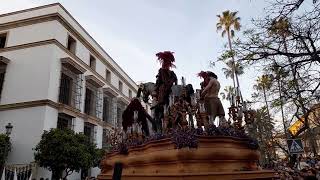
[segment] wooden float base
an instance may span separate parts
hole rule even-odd
[[[249,140],[245,139],[239,139],[231,137],[218,137],[198,136],[198,148],[188,148],[176,149],[174,144],[170,138],[149,142],[140,146],[128,149],[127,155],[116,153],[107,154],[101,164],[102,173],[97,177],[100,180],[112,179],[115,163],[121,163],[123,167],[122,172],[122,180],[203,180],[220,179],[224,180],[233,179],[274,179],[274,171],[259,170],[257,164],[260,155],[257,150],[249,148]]]
[[[177,174],[167,175],[161,174],[157,175],[153,174],[143,174],[127,175],[123,175],[120,180],[251,180],[255,179],[262,180],[270,180],[274,179],[274,171],[260,170],[262,171],[250,171],[228,172],[218,172],[202,174]],[[112,180],[112,175],[99,175],[98,179],[105,180]]]

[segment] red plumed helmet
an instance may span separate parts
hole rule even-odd
[[[162,68],[168,69],[172,67],[174,67],[176,66],[172,63],[175,62],[175,59],[173,55],[174,52],[168,51],[163,51],[165,52],[160,52],[155,55],[159,58],[158,59],[162,66]]]
[[[204,71],[202,71],[198,73],[198,77],[205,79],[207,76],[208,78],[208,73]]]

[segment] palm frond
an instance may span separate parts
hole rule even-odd
[[[227,31],[225,30],[223,30],[221,35],[223,36],[221,37],[224,37]]]
[[[234,37],[234,33],[235,35],[234,30],[232,30],[230,31],[231,37]]]

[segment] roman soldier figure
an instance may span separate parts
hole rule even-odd
[[[176,66],[172,63],[175,63],[175,59],[173,55],[173,52],[167,51],[163,51],[165,52],[160,52],[156,54],[160,63],[162,66],[159,70],[157,76],[156,85],[155,89],[158,102],[158,105],[164,105],[169,103],[169,96],[171,92],[171,88],[173,84],[177,84],[177,79],[176,74],[172,71],[170,69]]]

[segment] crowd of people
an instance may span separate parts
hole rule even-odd
[[[290,167],[288,161],[282,160],[284,161],[274,161],[273,169],[276,171],[276,175],[277,179],[284,180],[320,180],[320,157],[313,158],[309,157],[299,157],[293,167]]]

